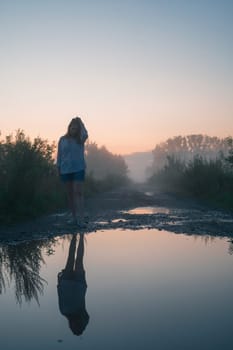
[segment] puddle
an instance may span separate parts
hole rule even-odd
[[[169,214],[169,209],[161,207],[138,207],[131,210],[126,211],[122,211],[123,213],[130,214]]]
[[[154,192],[148,191],[144,193],[148,196],[153,196],[154,194]]]
[[[225,239],[202,236],[187,236],[183,234],[178,235],[153,229],[133,231],[109,230],[85,235],[83,240],[73,235],[57,237],[51,241],[35,241],[13,245],[0,245],[0,287],[1,329],[0,345],[2,350],[39,350],[44,349],[55,350],[59,348],[70,349],[107,349],[116,350],[121,349],[148,350],[161,349],[166,350],[175,349],[208,349],[215,350],[232,348],[233,307],[231,301],[233,293],[233,269],[232,242]]]
[[[128,221],[128,220],[121,218],[119,219],[114,219],[110,222],[115,223],[123,223]]]

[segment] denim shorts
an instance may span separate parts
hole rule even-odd
[[[85,170],[81,170],[81,171],[70,173],[64,174],[60,174],[60,179],[61,177],[62,182],[77,181],[83,182],[85,179]]]

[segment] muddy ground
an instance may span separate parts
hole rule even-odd
[[[126,229],[136,230],[144,228],[170,231],[176,233],[182,233],[194,235],[220,236],[233,238],[233,212],[210,207],[192,199],[186,198],[184,199],[168,193],[163,193],[157,190],[140,186],[133,186],[102,194],[86,199],[86,207],[88,215],[88,224],[85,232],[119,228],[123,230]],[[0,227],[0,242],[16,243],[16,242],[34,239],[48,238],[69,233],[73,233],[78,232],[77,228],[68,224],[69,212],[60,212],[52,215],[41,217],[37,219],[11,226]]]

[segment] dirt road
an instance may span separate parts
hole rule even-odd
[[[136,230],[144,228],[170,231],[176,233],[182,233],[196,235],[220,236],[233,238],[233,212],[229,212],[208,207],[191,199],[179,198],[173,195],[161,192],[157,190],[140,186],[133,186],[102,194],[100,194],[86,200],[86,206],[88,214],[88,224],[85,230],[87,232],[118,228]],[[0,242],[16,243],[20,241],[43,238],[48,238],[60,235],[77,232],[77,228],[67,224],[68,216],[68,212],[62,212],[51,215],[42,217],[31,221],[8,227],[0,227]]]

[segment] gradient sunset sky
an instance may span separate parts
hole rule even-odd
[[[43,138],[56,141],[64,133],[71,118],[80,114],[88,128],[91,141],[95,141],[99,146],[105,145],[111,152],[125,154],[130,152],[151,150],[156,144],[172,136],[199,133],[222,137],[233,135],[233,0],[120,0],[116,1],[64,0],[0,0],[0,42],[1,46],[0,63],[0,93],[1,115],[0,129],[3,135],[20,128],[28,135],[32,137],[39,135]]]

